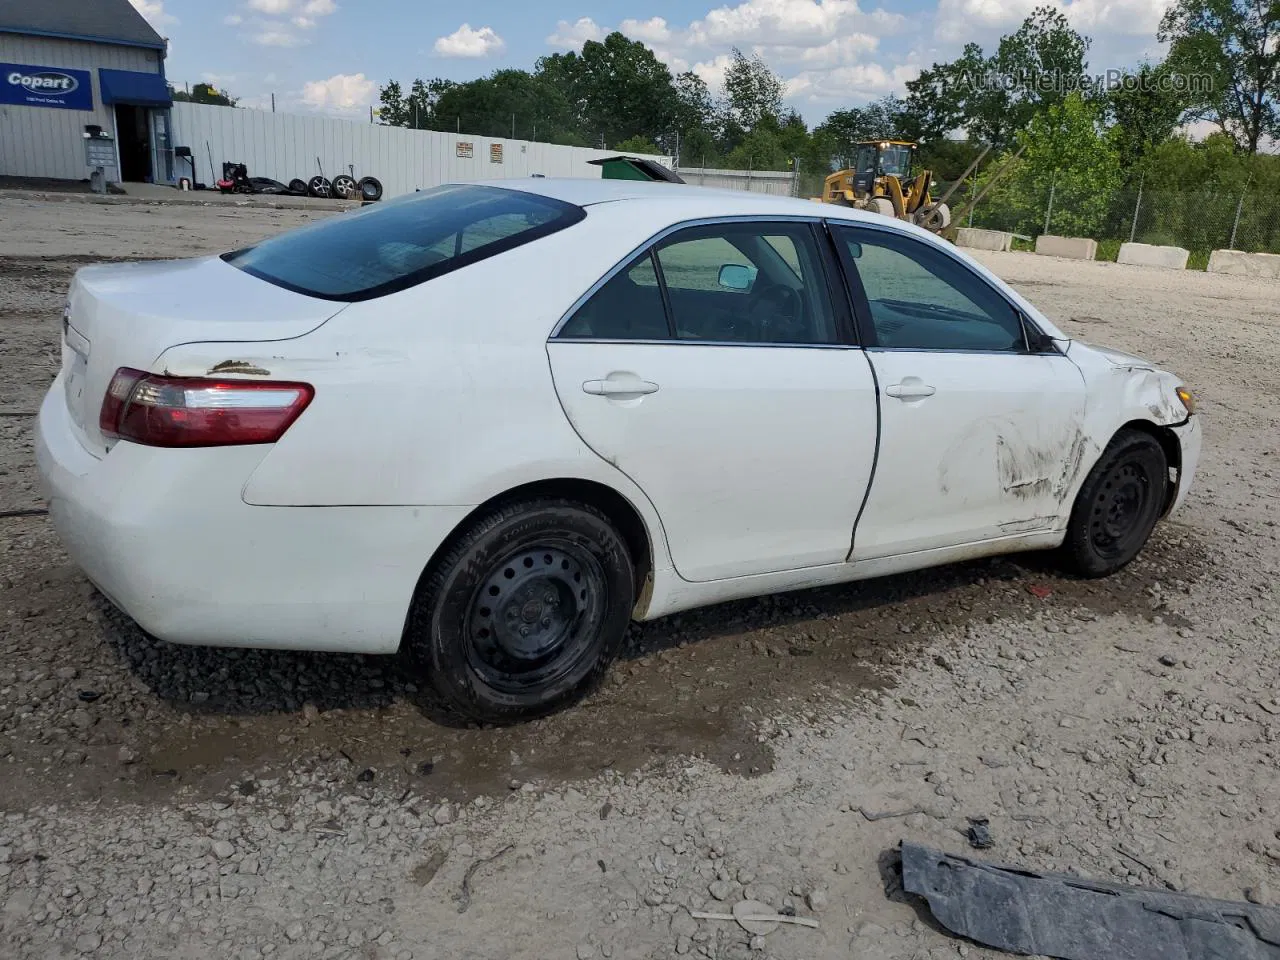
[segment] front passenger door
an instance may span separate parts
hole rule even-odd
[[[1031,350],[1019,312],[996,287],[943,247],[896,230],[831,225],[850,286],[861,333],[877,377],[881,412],[881,441],[873,485],[855,535],[852,560],[872,559],[1052,530],[1062,526],[1071,507],[1066,499],[1083,455],[1084,380],[1076,366],[1056,349]]]

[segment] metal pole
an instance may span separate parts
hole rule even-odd
[[[1140,176],[1140,183],[1136,202],[1131,227],[1129,242],[1134,242],[1139,214],[1141,206],[1145,173]]]
[[[970,195],[973,199],[970,201],[968,215],[968,225],[971,229],[973,225],[973,219],[977,201],[977,171],[975,164],[971,180],[971,190]]]
[[[800,167],[801,161],[799,157],[795,157],[793,161],[794,168],[793,170],[792,191],[791,195],[794,197],[800,197]]]
[[[1052,213],[1056,189],[1056,171],[1051,182],[1051,186],[1046,213],[1044,229],[1045,234],[1049,233],[1051,217]]]
[[[1228,248],[1233,250],[1236,249],[1236,240],[1239,221],[1241,214],[1244,198],[1243,192],[1238,201],[1229,244]]]
[[[274,92],[271,95],[271,104],[272,112],[275,113],[276,111],[276,100]]]
[[[512,113],[511,139],[515,139],[516,114]]]

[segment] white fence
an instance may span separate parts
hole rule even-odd
[[[212,159],[215,180],[220,177],[223,160],[245,163],[251,176],[266,176],[286,183],[295,178],[307,180],[321,172],[330,179],[354,166],[355,177],[376,176],[389,197],[448,182],[527,177],[534,174],[556,177],[600,178],[600,169],[588,161],[616,155],[616,151],[605,151],[518,140],[414,130],[330,118],[293,115],[259,110],[175,102],[172,109],[173,145],[189,147],[195,156],[197,180],[208,181]],[[189,175],[185,160],[175,164],[175,177]],[[669,157],[648,158],[669,165]]]
[[[798,196],[798,180],[793,172],[727,170],[721,169],[680,167],[677,172],[686,183],[713,188],[741,190],[783,196]]]

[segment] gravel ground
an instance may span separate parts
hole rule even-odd
[[[1182,373],[1200,393],[1208,442],[1192,502],[1131,568],[1103,582],[1066,580],[1042,557],[997,559],[869,583],[727,605],[638,627],[604,689],[577,708],[536,723],[503,729],[460,729],[438,724],[397,660],[177,648],[147,638],[99,598],[67,560],[43,517],[5,517],[0,570],[0,957],[656,958],[982,958],[996,955],[951,938],[896,890],[889,851],[904,837],[963,853],[969,816],[990,818],[995,859],[1236,899],[1280,898],[1278,657],[1276,423],[1280,416],[1280,283],[993,253],[983,257],[1073,334],[1144,354]],[[38,508],[29,417],[57,367],[57,320],[71,271],[94,258],[192,254],[230,248],[304,220],[302,211],[57,204],[0,198],[0,258],[0,510]],[[744,897],[818,921],[755,938],[733,923],[693,919],[689,911],[724,912]]]

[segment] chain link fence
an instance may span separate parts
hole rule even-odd
[[[1043,233],[1088,237],[1099,241],[1099,258],[1114,259],[1121,243],[1128,241],[1185,248],[1191,252],[1189,266],[1203,268],[1212,249],[1231,249],[1254,253],[1280,253],[1280,198],[1248,190],[1228,191],[1176,192],[1138,187],[1116,191],[1109,196],[1088,193],[1067,195],[1051,186],[1039,196],[1007,193],[991,200],[983,199],[958,224],[1011,232],[1033,240]],[[972,191],[960,190],[953,201],[953,208],[961,207]]]
[[[998,185],[958,220],[956,224],[1010,232],[1030,241],[1045,233],[1093,238],[1099,242],[1099,258],[1115,260],[1121,243],[1128,241],[1181,247],[1190,251],[1190,267],[1203,269],[1212,250],[1223,249],[1280,254],[1280,197],[1246,189],[1191,192],[1159,190],[1141,183],[1111,192],[1099,192],[1086,185],[1071,188],[1051,182],[1038,189],[1013,189],[1007,184]],[[690,183],[812,198],[822,197],[825,174],[818,172],[757,172],[680,168],[680,174]],[[968,182],[955,191],[949,202],[954,211],[962,211],[976,190]],[[932,191],[939,198],[951,185],[940,182]]]

